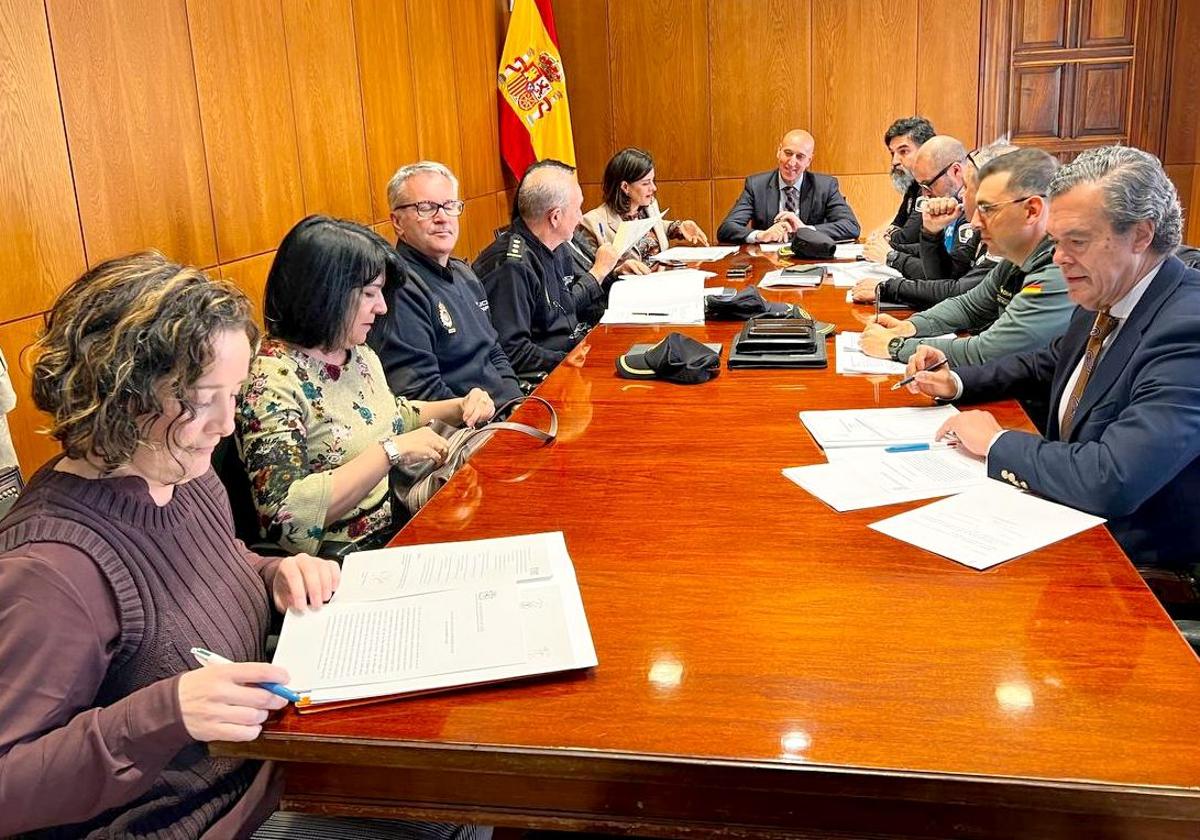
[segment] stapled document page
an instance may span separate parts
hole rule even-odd
[[[864,244],[860,243],[843,243],[835,246],[835,251],[834,258],[839,260],[846,259],[855,259],[864,254]]]
[[[757,285],[761,288],[796,287],[818,287],[822,281],[825,271],[823,267],[819,265],[811,266],[798,266],[793,269],[777,269],[766,273]]]
[[[627,219],[620,222],[614,234],[613,246],[619,257],[623,256],[651,230],[657,222],[661,220],[667,211],[664,210],[660,213],[644,218]]]
[[[928,407],[916,407],[801,411],[799,417],[818,444],[824,449],[852,446],[873,446],[880,447],[899,444],[933,442],[935,434],[944,422],[957,414],[959,410],[950,404]]]
[[[609,294],[609,302],[600,324],[638,324],[655,323],[678,324],[703,324],[704,320],[704,280],[714,274],[693,269],[680,269],[641,276],[628,275],[612,285]]]
[[[785,476],[839,512],[938,497],[961,492],[988,481],[985,462],[957,448],[949,447],[923,451],[888,453],[883,447],[841,448],[827,463],[784,469]]]
[[[835,335],[836,369],[837,374],[857,374],[904,375],[906,371],[906,363],[870,356],[862,352],[860,344],[862,332],[842,332]],[[955,334],[949,333],[935,338],[956,338]]]
[[[287,614],[273,662],[289,670],[289,686],[307,698],[300,711],[315,711],[311,707],[480,684],[596,665],[596,657],[573,567],[561,532],[403,549],[410,553],[407,569],[390,571],[377,552],[359,562],[346,558],[351,585],[318,611]],[[440,557],[453,567],[440,571],[430,567]],[[349,593],[356,593],[366,600],[350,600]]]
[[[982,570],[1046,546],[1103,523],[1104,519],[1032,495],[995,480],[990,481],[960,494],[872,524],[869,528],[978,570]]]
[[[651,257],[651,260],[659,262],[668,261],[693,262],[701,262],[718,261],[739,252],[739,246],[672,246]]]
[[[869,262],[856,262],[852,263],[828,263],[824,265],[831,275],[833,286],[849,288],[855,286],[860,281],[866,279],[873,279],[879,282],[892,278],[903,277],[899,272],[887,266]]]

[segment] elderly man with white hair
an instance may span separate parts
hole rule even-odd
[[[1058,171],[1049,186],[1049,233],[1055,244],[1054,260],[1063,272],[1071,299],[1078,305],[1066,333],[1046,347],[1006,356],[982,365],[927,371],[946,356],[932,347],[920,347],[907,366],[918,377],[910,389],[942,399],[973,403],[1039,392],[1049,398],[1050,414],[1046,436],[1001,428],[990,412],[964,411],[945,424],[937,436],[955,435],[961,447],[986,458],[989,477],[1105,518],[1113,535],[1136,565],[1178,569],[1194,564],[1200,539],[1200,519],[1194,514],[1200,493],[1200,274],[1172,255],[1181,238],[1182,214],[1176,191],[1157,157],[1135,148],[1112,146],[1087,151]]]
[[[488,300],[480,282],[468,264],[451,256],[459,240],[459,218],[466,206],[458,195],[458,180],[444,164],[423,160],[400,168],[387,185],[392,225],[397,237],[397,249],[409,268],[405,283],[385,290],[389,312],[377,320],[367,339],[381,360],[391,389],[396,395],[415,400],[438,400],[464,397],[477,401],[484,393],[496,406],[521,395],[519,383],[488,315]]]

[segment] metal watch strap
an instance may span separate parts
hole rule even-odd
[[[392,467],[399,467],[403,459],[401,453],[393,440],[389,437],[379,441],[383,448]]]

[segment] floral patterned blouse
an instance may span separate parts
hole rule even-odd
[[[420,425],[419,411],[406,400],[392,395],[378,357],[366,344],[351,349],[347,363],[339,366],[316,359],[292,345],[267,337],[251,365],[249,377],[239,396],[236,429],[238,448],[248,472],[262,536],[292,552],[315,552],[324,540],[357,542],[392,525],[392,511],[388,480],[384,477],[359,504],[337,521],[324,526],[331,493],[330,472],[391,435],[404,433]]]

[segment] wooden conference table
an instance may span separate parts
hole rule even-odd
[[[887,388],[895,378],[836,376],[833,365],[818,371],[728,371],[701,387],[615,377],[614,358],[635,342],[654,341],[670,327],[598,327],[587,337],[584,363],[559,367],[539,390],[561,414],[560,441],[541,451],[525,439],[495,439],[394,541],[406,544],[562,530],[574,562],[600,664],[591,671],[304,717],[288,712],[254,743],[219,746],[223,753],[286,761],[286,808],[362,816],[403,815],[490,824],[674,836],[748,834],[811,837],[1200,838],[1200,744],[1194,723],[1200,699],[1200,664],[1103,527],[981,573],[870,531],[867,524],[924,502],[838,514],[781,476],[781,468],[824,460],[796,414],[800,409],[919,405],[929,401]],[[827,286],[770,295],[802,302],[816,316],[856,330],[870,310],[845,303],[845,290]],[[727,346],[739,324],[711,323],[679,330]],[[990,405],[1004,425],[1029,427],[1017,404]],[[768,258],[756,258],[755,282]]]

